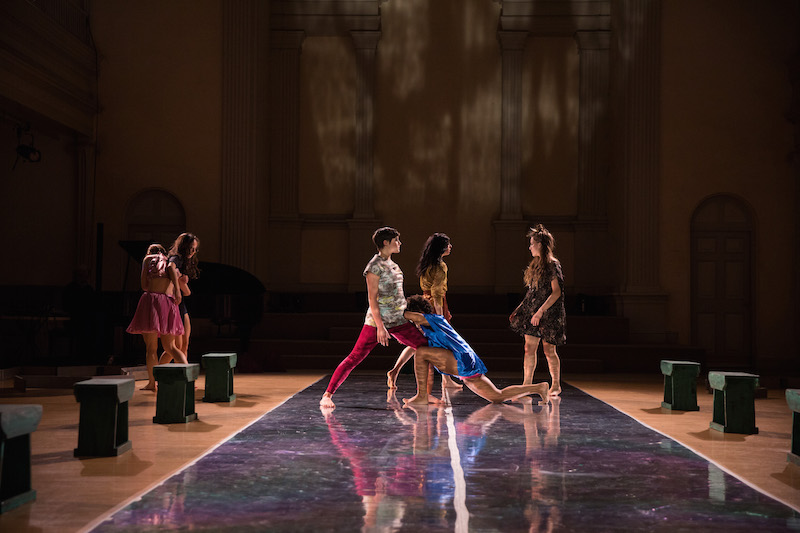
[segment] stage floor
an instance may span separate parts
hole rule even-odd
[[[768,398],[756,400],[758,435],[723,434],[709,429],[712,395],[699,391],[700,412],[672,412],[662,409],[661,375],[603,375],[565,376],[571,387],[551,407],[517,404],[490,406],[467,390],[453,394],[451,408],[401,409],[402,398],[413,394],[413,376],[402,374],[396,398],[386,394],[384,375],[355,372],[336,394],[337,410],[326,414],[316,404],[328,379],[319,374],[236,375],[236,400],[228,404],[203,404],[203,377],[196,383],[198,422],[174,425],[154,425],[155,395],[138,390],[130,404],[131,451],[114,458],[75,459],[79,407],[70,390],[35,390],[1,397],[2,402],[43,404],[44,417],[32,439],[33,484],[38,500],[0,516],[1,531],[49,531],[178,529],[283,530],[460,530],[560,530],[669,529],[718,527],[800,531],[800,468],[787,462],[791,431],[791,413],[780,390],[770,390]],[[500,384],[509,385],[520,377],[489,375]]]

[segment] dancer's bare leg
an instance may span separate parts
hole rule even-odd
[[[144,333],[142,334],[146,347],[146,362],[148,377],[148,384],[140,390],[147,390],[156,391],[156,385],[153,372],[154,367],[158,362],[158,334],[153,332],[154,333]]]
[[[405,347],[400,354],[393,368],[387,372],[387,385],[389,389],[396,389],[396,379],[401,369],[415,353],[414,349],[409,347]]]
[[[177,344],[177,348],[181,350],[186,356],[188,361],[188,353],[189,339],[191,332],[191,324],[190,319],[188,313],[184,315],[183,314],[184,333],[180,338],[179,336],[179,341]]]
[[[444,372],[457,374],[457,363],[455,358],[450,350],[425,346],[417,349],[414,359],[415,376],[417,383],[417,394],[413,397],[409,399],[404,399],[404,403],[417,404],[427,404],[440,402],[434,396],[430,394],[429,381],[429,363]]]
[[[541,338],[529,335],[524,335],[524,352],[523,375],[523,385],[529,385],[533,383],[533,378],[537,363],[537,352]]]
[[[451,375],[442,374],[442,383],[443,387],[447,388],[456,389],[460,390],[463,389],[463,385],[459,383],[452,379]]]
[[[175,361],[182,364],[187,364],[188,362],[187,358],[184,352],[177,347],[178,338],[180,337],[171,335],[162,335],[161,339],[165,350],[165,355],[169,354],[170,358]],[[162,359],[164,359],[164,355],[162,355]]]
[[[552,381],[549,391],[550,396],[557,396],[561,393],[560,374],[560,359],[556,350],[556,346],[543,341],[542,343]]]
[[[465,383],[468,388],[480,396],[494,403],[499,403],[530,394],[538,394],[542,399],[543,404],[549,403],[549,386],[547,382],[541,382],[536,384],[518,385],[513,385],[500,390],[484,374],[478,377],[465,379]]]
[[[433,442],[434,430],[434,425],[431,415],[431,411],[426,404],[421,405],[408,403],[405,407],[416,414],[416,421],[412,423],[413,431],[413,442],[412,449],[414,453],[429,452],[432,448],[431,443]]]
[[[184,315],[183,314],[184,334],[179,336],[175,336],[175,348],[179,351],[184,354],[188,362],[188,349],[189,337],[191,330],[191,325],[188,314]],[[176,358],[167,351],[166,346],[164,351],[158,360],[158,364],[165,364],[173,362]]]

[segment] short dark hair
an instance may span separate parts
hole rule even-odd
[[[407,305],[406,310],[425,314],[433,314],[434,312],[433,308],[430,302],[421,295],[413,295],[407,298]]]
[[[399,231],[391,227],[382,227],[375,231],[372,238],[378,250],[381,250],[384,246],[384,241],[390,241],[394,238],[400,235]]]

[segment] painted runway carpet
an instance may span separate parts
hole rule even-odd
[[[299,393],[189,467],[101,523],[94,531],[194,530],[199,531],[398,531],[419,532],[456,531],[498,532],[537,531],[800,531],[800,516],[790,508],[749,487],[681,445],[574,388],[566,386],[561,399],[543,407],[534,404],[491,405],[467,390],[454,394],[451,408],[403,409],[401,397],[413,394],[413,376],[401,375],[397,399],[387,394],[383,377],[352,375],[335,394],[336,410],[324,414],[317,405],[328,379]],[[509,385],[511,381],[497,380],[497,385]]]

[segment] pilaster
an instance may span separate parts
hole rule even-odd
[[[610,31],[580,31],[575,34],[579,49],[580,61],[578,156],[578,220],[596,220],[605,218],[607,211],[605,191],[609,166],[609,125],[608,121],[609,77],[609,53]]]
[[[258,2],[254,0],[236,0],[223,2],[223,75],[222,98],[222,169],[220,199],[221,205],[220,257],[222,262],[250,271],[254,271],[257,246],[256,236],[257,168],[256,141],[257,137],[258,102]]]
[[[302,221],[299,216],[298,184],[299,180],[299,84],[301,47],[306,35],[304,31],[280,31],[272,30],[270,36],[270,115],[269,145],[270,149],[269,166],[269,198],[270,212],[268,232],[268,243],[274,253],[270,255],[269,266],[271,285],[286,288],[296,287],[300,283],[302,230]]]
[[[502,57],[502,107],[501,130],[501,195],[500,220],[518,220],[522,219],[521,198],[521,147],[522,113],[522,70],[523,56],[528,33],[524,31],[513,32],[505,31],[497,31]]]
[[[575,252],[572,283],[576,291],[591,294],[604,292],[615,285],[612,266],[608,251],[611,246],[608,229],[606,192],[609,186],[610,136],[609,113],[610,31],[578,31],[575,36],[579,51],[579,108],[577,217],[574,229]]]
[[[355,197],[353,219],[374,219],[373,180],[374,152],[373,148],[374,134],[375,59],[378,42],[381,36],[381,31],[352,31],[351,34],[356,54],[357,91],[356,100],[356,168]]]
[[[298,167],[300,58],[302,44],[305,38],[305,31],[280,31],[272,30],[270,38],[270,101],[273,105],[270,110],[270,213],[272,217],[298,217],[298,194],[299,166]]]
[[[613,45],[615,100],[615,165],[624,190],[624,252],[623,257],[624,283],[619,298],[624,315],[630,320],[632,342],[663,342],[667,341],[666,326],[667,297],[660,286],[659,271],[660,96],[661,44],[661,0],[642,0],[633,2],[614,0],[612,8]]]

